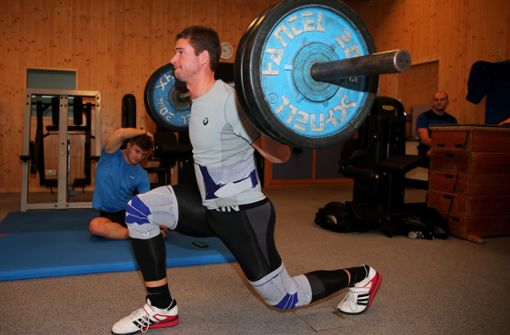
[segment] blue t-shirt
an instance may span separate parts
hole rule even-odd
[[[416,129],[427,128],[430,136],[431,134],[430,126],[446,125],[451,124],[457,124],[457,121],[455,117],[445,112],[442,116],[435,113],[431,110],[430,110],[423,113],[418,116],[416,125]],[[430,146],[421,143],[421,139],[418,148],[418,154],[423,157],[430,148]]]
[[[108,153],[103,149],[100,159],[97,164],[93,200],[93,207],[97,209],[109,212],[115,212],[125,210],[127,203],[135,194],[150,191],[150,182],[147,172],[138,164],[134,166],[128,163],[120,150],[113,153]]]

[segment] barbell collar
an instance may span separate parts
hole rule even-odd
[[[403,49],[370,54],[363,56],[345,59],[336,61],[320,63],[316,63],[311,67],[310,72],[311,77],[316,81],[337,84],[343,79],[350,77],[363,76],[370,76],[391,73],[398,73],[406,71],[411,66],[411,57],[408,51]]]

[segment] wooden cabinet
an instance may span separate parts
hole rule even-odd
[[[438,210],[448,221],[452,235],[474,241],[481,242],[483,237],[498,236],[510,234],[510,167],[510,128],[491,126],[459,126],[442,126],[432,127],[432,145],[429,175],[429,182],[428,205]]]

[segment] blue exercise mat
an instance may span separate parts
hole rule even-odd
[[[88,232],[87,227],[89,220],[98,214],[93,210],[59,210],[22,212],[10,213],[0,225],[0,281],[88,274],[95,273],[130,271],[137,269],[129,240],[109,240],[92,236]],[[213,237],[207,238],[196,238],[187,236],[174,232],[170,232],[166,240],[167,257],[166,262],[167,267],[178,267],[209,264],[214,264],[234,261],[234,257],[219,239]],[[199,248],[192,243],[199,241],[205,243],[207,247]]]

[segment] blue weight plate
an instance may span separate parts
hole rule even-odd
[[[185,84],[177,80],[173,74],[174,68],[172,64],[166,64],[156,70],[150,77],[145,86],[144,99],[146,108],[149,115],[153,120],[157,124],[171,130],[178,131],[187,130],[189,123],[191,109],[191,105]]]
[[[237,95],[241,97],[240,99],[241,106],[246,110],[250,109],[246,103],[246,99],[244,99],[245,94],[244,91],[243,79],[244,73],[243,75],[245,60],[245,56],[246,52],[249,48],[250,39],[252,32],[257,28],[258,22],[262,19],[264,14],[267,10],[252,21],[243,34],[238,44],[236,52],[234,67],[234,79],[236,91]]]
[[[245,90],[251,88],[244,86],[245,78],[250,75],[249,73],[249,64],[246,59],[246,55],[250,52],[251,48],[252,38],[259,24],[264,18],[266,14],[270,11],[271,7],[265,10],[256,18],[252,21],[243,34],[238,44],[235,60],[234,69],[235,86],[237,95],[240,103],[245,112],[247,113],[256,128],[268,135],[276,139],[276,138],[270,131],[267,126],[263,124],[264,120],[251,117],[250,106],[247,101]]]
[[[360,125],[370,110],[377,88],[378,76],[361,76],[342,79],[337,85],[315,81],[311,78],[310,69],[315,62],[327,62],[365,55],[375,52],[374,44],[364,24],[350,8],[340,1],[324,0],[286,0],[275,6],[265,14],[250,35],[249,50],[244,53],[242,81],[245,103],[250,108],[249,115],[269,133],[281,141],[295,146],[314,148],[330,146],[348,138]]]

